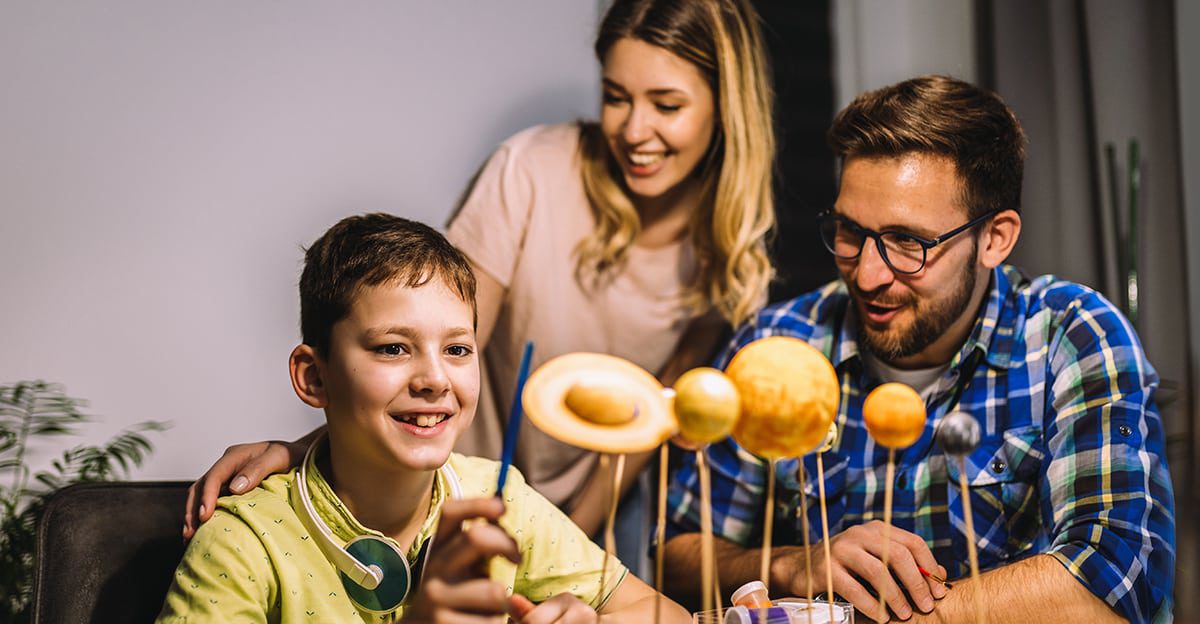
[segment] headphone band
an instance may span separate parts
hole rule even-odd
[[[409,583],[416,584],[434,536],[429,537],[422,546],[418,557],[416,575],[411,574],[408,569],[407,559],[391,543],[372,536],[361,536],[347,543],[345,547],[338,544],[332,532],[318,514],[312,504],[307,482],[308,466],[320,444],[326,439],[327,434],[322,433],[308,447],[289,495],[289,503],[322,553],[344,577],[343,584],[349,581],[369,594],[377,590],[385,580],[385,570],[378,565],[366,565],[346,550],[358,544],[355,551],[361,551],[365,540],[379,542],[395,552],[399,559],[400,573],[406,577],[403,581],[404,592],[394,606],[381,610],[363,604],[352,596],[357,607],[373,612],[388,612],[404,601]],[[462,489],[456,473],[447,461],[439,470],[453,499],[462,499]]]

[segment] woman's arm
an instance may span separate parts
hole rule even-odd
[[[666,386],[672,386],[676,379],[686,371],[696,367],[710,365],[719,345],[727,334],[728,325],[715,310],[692,320],[681,336],[674,351],[657,375],[658,379]]]
[[[723,335],[727,324],[714,311],[693,320],[680,338],[673,353],[657,376],[665,386],[670,386],[683,372],[710,362],[713,354]],[[607,510],[605,506],[611,475],[597,469],[593,470],[583,488],[574,496],[569,515],[572,520],[591,536],[599,530]],[[655,452],[648,452],[628,455],[619,494],[622,498],[630,489]]]
[[[255,487],[271,474],[284,472],[298,465],[312,440],[326,429],[324,424],[294,442],[278,440],[233,445],[229,447],[210,469],[189,487],[185,510],[183,533],[184,539],[191,539],[199,525],[211,518],[222,489],[228,486],[228,491],[235,494],[241,494]]]

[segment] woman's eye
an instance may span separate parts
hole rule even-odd
[[[656,108],[661,112],[666,113],[671,113],[678,112],[682,107],[681,105],[671,104],[656,104]]]
[[[604,93],[602,96],[602,102],[607,105],[613,105],[622,103],[626,100],[622,96],[612,93]]]

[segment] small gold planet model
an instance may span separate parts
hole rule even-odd
[[[741,398],[741,414],[733,429],[733,436],[740,446],[757,455],[770,459],[801,456],[815,449],[826,436],[836,414],[840,395],[837,377],[832,365],[822,353],[802,340],[789,337],[775,336],[757,340],[743,347],[726,367],[726,374],[737,388]]]
[[[708,444],[724,438],[729,435],[738,419],[741,409],[741,401],[737,388],[725,374],[713,368],[703,367],[689,370],[679,377],[674,384],[675,396],[673,402],[673,408],[681,436],[688,441],[699,444]]]
[[[925,428],[926,418],[926,411],[924,402],[916,391],[905,384],[892,382],[880,385],[869,394],[863,405],[863,419],[868,432],[877,443],[885,447],[895,449],[908,447],[920,438]]]

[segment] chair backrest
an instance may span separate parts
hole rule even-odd
[[[152,623],[159,611],[185,547],[180,531],[189,482],[107,482],[78,484],[64,488],[50,497],[38,527],[32,615],[32,624],[103,623]]]

